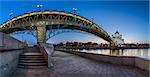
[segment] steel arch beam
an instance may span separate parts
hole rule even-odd
[[[0,32],[7,33],[7,34],[12,33],[17,31],[26,30],[30,28],[31,27],[35,29],[36,31],[38,26],[43,26],[47,29],[75,29],[91,33],[109,42],[114,44],[113,40],[112,39],[108,33],[103,29],[96,24],[89,20],[81,16],[67,12],[62,11],[50,10],[46,10],[44,11],[35,11],[23,14],[13,18],[7,21],[0,25]]]

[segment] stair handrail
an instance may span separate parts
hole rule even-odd
[[[48,68],[49,68],[53,67],[52,60],[51,62],[51,57],[54,51],[54,48],[52,44],[46,43],[38,43],[38,47],[39,47],[41,53],[43,54],[48,66]]]

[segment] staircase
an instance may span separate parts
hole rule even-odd
[[[36,69],[41,68],[46,68],[47,66],[46,62],[43,55],[42,54],[36,47],[29,47],[31,48],[27,48],[26,51],[27,52],[25,52],[19,56],[19,60],[18,65],[19,68],[29,68],[33,69],[36,68],[34,69],[38,68]]]

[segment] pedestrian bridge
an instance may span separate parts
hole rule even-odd
[[[57,11],[53,10],[53,11],[46,10],[44,11],[35,11],[23,14],[13,18],[7,21],[0,25],[0,32],[6,33],[7,34],[12,33],[17,31],[28,30],[36,30],[37,32],[37,41],[40,42],[45,42],[46,40],[46,31],[52,29],[66,29],[77,30],[87,32],[95,35],[107,41],[112,44],[114,44],[113,40],[112,39],[108,33],[98,25],[95,23],[79,15],[67,12],[61,11]]]

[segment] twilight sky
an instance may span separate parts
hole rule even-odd
[[[0,24],[1,24],[11,18],[27,12],[38,10],[36,6],[38,4],[42,4],[43,6],[42,10],[58,10],[62,11],[73,12],[71,8],[75,8],[79,9],[75,12],[78,14],[86,18],[91,20],[91,17],[94,17],[94,22],[99,25],[111,35],[117,30],[123,35],[123,39],[124,38],[126,43],[130,43],[135,42],[133,43],[140,42],[150,42],[149,37],[150,39],[149,28],[150,30],[149,23],[149,2],[147,1],[97,1],[75,1],[67,0],[63,1],[45,0],[41,1],[31,0],[33,1],[25,0],[18,0],[14,1],[8,0],[0,0]],[[77,41],[86,42],[90,41],[99,43],[105,41],[100,38],[90,34],[80,33],[71,32],[69,33],[65,33],[55,36],[48,40],[48,42],[55,43],[70,41]],[[20,34],[16,35],[12,35],[18,39],[25,41],[26,40],[29,44],[33,44],[36,42],[34,37],[30,35],[23,35]],[[11,9],[12,11],[13,9],[13,16],[11,17],[8,15]]]

